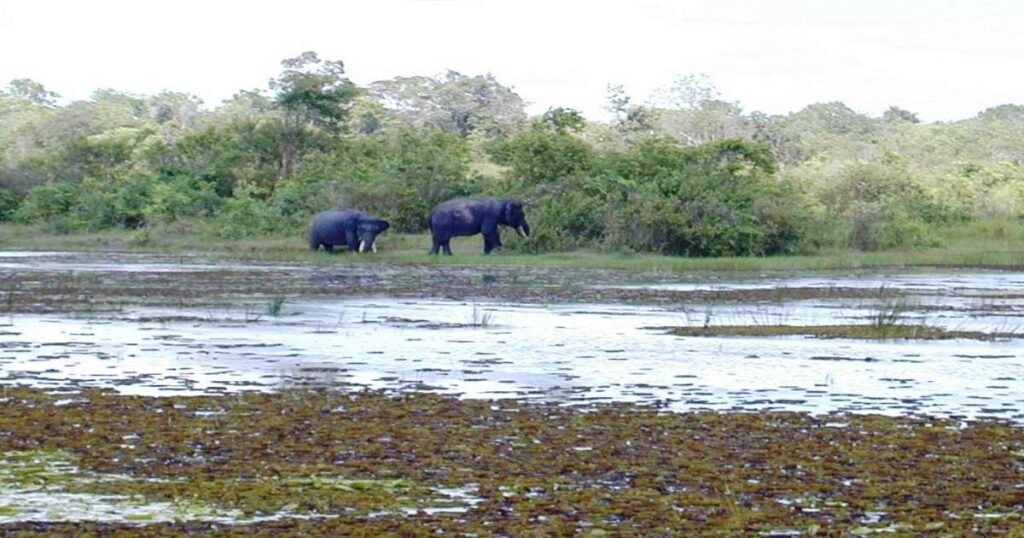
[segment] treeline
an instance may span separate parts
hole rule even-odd
[[[430,207],[453,196],[479,194],[524,199],[535,237],[508,247],[531,251],[567,250],[581,247],[698,256],[779,254],[832,246],[874,249],[933,244],[935,225],[983,219],[1018,219],[1024,211],[1024,106],[1000,105],[958,122],[921,124],[913,113],[894,106],[877,119],[857,113],[841,103],[813,104],[793,114],[774,116],[744,112],[739,105],[722,99],[705,79],[684,76],[651,103],[635,104],[620,86],[609,87],[610,122],[588,122],[574,110],[556,107],[539,117],[528,117],[521,97],[489,76],[404,77],[358,87],[346,78],[342,62],[322,60],[311,52],[285,61],[266,89],[244,91],[210,111],[193,95],[166,92],[149,97],[102,89],[87,100],[63,105],[37,81],[13,80],[0,95],[0,221],[35,224],[60,232],[121,228],[192,232],[230,238],[274,234],[302,235],[312,213],[331,207],[357,207],[387,218],[397,232],[423,232]]]

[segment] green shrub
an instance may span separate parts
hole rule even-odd
[[[163,182],[152,174],[141,172],[123,172],[107,178],[88,177],[78,182],[52,182],[32,188],[13,216],[20,222],[49,225],[56,231],[95,230],[110,228],[137,228],[146,224],[167,224],[183,218],[209,216],[222,204],[209,183],[181,178]]]
[[[75,200],[76,192],[74,185],[64,182],[53,182],[40,185],[31,189],[14,214],[14,220],[23,223],[44,223],[66,218]]]
[[[26,196],[11,189],[7,189],[0,187],[0,222],[13,220],[17,211]]]
[[[897,158],[889,156],[881,161],[848,165],[840,173],[836,182],[823,191],[822,198],[832,219],[846,223],[849,234],[844,245],[863,250],[881,250],[901,247],[934,245],[937,241],[929,229],[929,223],[949,221],[956,213],[955,208],[945,206],[925,189],[918,180],[909,173],[904,163]]]
[[[170,224],[180,220],[195,217],[205,217],[215,214],[224,201],[216,195],[214,184],[207,182],[180,177],[170,181],[155,181],[152,185],[142,210],[145,222],[149,224]]]
[[[799,194],[787,184],[778,182],[774,177],[774,163],[767,147],[740,140],[722,140],[692,148],[684,148],[664,140],[650,140],[640,144],[635,151],[621,156],[614,166],[636,186],[620,209],[612,213],[606,239],[610,248],[654,251],[665,254],[691,256],[761,255],[793,252],[799,249],[805,235],[805,210],[801,207]]]
[[[937,246],[938,240],[923,219],[901,207],[896,203],[861,203],[853,203],[847,212],[851,226],[847,246],[861,250],[873,251],[912,246]]]
[[[212,221],[210,231],[215,236],[226,239],[236,239],[280,231],[280,214],[261,197],[259,192],[250,187],[243,186],[236,189],[235,196],[226,200],[221,211]]]

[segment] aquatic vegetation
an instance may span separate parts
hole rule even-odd
[[[195,308],[223,308],[227,299],[263,297],[259,303],[248,302],[241,317],[253,323],[265,315],[279,313],[288,297],[317,295],[321,296],[386,295],[390,297],[442,297],[473,300],[494,299],[549,303],[635,303],[672,305],[846,299],[893,299],[902,296],[901,291],[845,287],[810,287],[677,290],[622,286],[631,282],[642,281],[638,273],[614,270],[529,267],[516,268],[516,278],[481,280],[487,268],[450,267],[425,264],[413,267],[378,263],[323,267],[314,265],[283,265],[271,267],[240,264],[210,265],[197,258],[138,257],[125,260],[110,260],[110,264],[122,263],[128,271],[92,269],[99,262],[81,253],[46,270],[0,269],[0,280],[6,288],[0,299],[0,313],[88,312],[92,313],[116,312],[123,304]],[[64,263],[89,269],[78,273],[64,269]],[[662,274],[655,271],[646,273],[647,279]]]
[[[647,405],[597,403],[607,392],[556,401],[558,391],[580,390],[566,364],[558,364],[564,385],[527,394],[554,401],[472,400],[406,391],[433,383],[426,360],[410,352],[389,392],[359,391],[359,362],[389,358],[385,345],[338,361],[298,353],[283,344],[288,333],[375,332],[372,339],[406,330],[411,349],[429,331],[493,326],[491,298],[510,303],[643,304],[666,320],[692,312],[690,322],[709,333],[732,329],[716,322],[754,304],[753,336],[800,334],[824,338],[1012,338],[1011,334],[943,330],[915,320],[937,304],[915,305],[909,314],[900,307],[914,290],[820,285],[817,281],[786,288],[749,281],[697,288],[645,287],[653,282],[677,284],[677,277],[612,271],[522,267],[511,277],[483,279],[479,269],[428,264],[400,267],[360,262],[313,265],[204,265],[196,258],[131,260],[126,270],[96,270],[96,276],[76,277],[63,270],[0,270],[2,313],[92,313],[98,322],[58,343],[32,337],[31,316],[22,316],[0,344],[1,359],[40,358],[36,364],[19,363],[0,390],[0,530],[6,535],[264,535],[505,536],[538,535],[622,536],[757,535],[856,536],[880,533],[933,536],[1020,534],[1024,526],[1021,474],[1024,453],[1015,358],[1003,345],[956,345],[967,363],[1000,367],[947,419],[834,413],[821,415],[777,411],[790,405],[770,391],[736,389],[722,405],[764,406],[775,411],[667,413],[676,402],[697,410],[712,400],[691,370],[678,369],[658,388],[660,370],[614,388],[651,395]],[[283,374],[261,386],[267,393],[243,392],[248,386],[225,374],[201,396],[142,397],[82,387],[110,377],[119,391],[160,386],[175,395],[172,379],[138,367],[169,349],[169,357],[198,357],[176,375],[193,384],[204,357],[230,374],[231,354],[282,363]],[[353,296],[454,298],[456,324],[439,313],[364,307],[345,310],[349,323],[333,310],[300,303],[318,314],[273,321],[275,297]],[[466,345],[442,357],[455,378],[498,382],[519,362]],[[785,322],[818,319],[782,309],[795,302],[844,303],[856,301],[859,325],[792,327]],[[627,336],[578,358],[588,368],[625,371],[632,366]],[[896,406],[854,400],[858,412],[934,413],[934,402],[894,389]],[[937,305],[964,318],[986,308],[1018,312],[1019,298],[996,288],[987,305],[965,301]],[[98,345],[109,320],[142,333],[122,356]],[[101,376],[61,385],[43,369],[72,368],[91,355]],[[918,345],[869,344],[906,348],[883,359],[885,365],[929,361]],[[831,392],[831,376],[855,375],[835,361],[822,382],[806,382],[802,394]],[[806,360],[880,360],[827,350]],[[878,373],[881,390],[904,387],[915,380]],[[258,342],[249,321],[280,332]],[[107,316],[105,306],[125,302],[139,309]],[[769,363],[754,350],[740,369]],[[210,340],[226,327],[242,327],[230,339]],[[462,340],[504,332],[462,330]],[[584,308],[559,307],[573,323]],[[963,416],[1012,416],[1016,423]],[[661,335],[645,335],[644,343],[662,347]],[[512,337],[518,319],[502,315]],[[54,392],[11,385],[36,382]],[[865,320],[863,305],[882,305]],[[111,263],[105,253],[85,265]],[[690,340],[691,358],[704,348]],[[985,400],[985,391],[1004,394]]]
[[[73,456],[65,451],[59,450],[43,450],[11,451],[0,454],[0,488],[6,489],[19,488],[32,488],[37,489],[64,485],[81,473],[76,469],[72,462]]]
[[[280,316],[286,297],[281,295],[275,295],[269,302],[267,306],[267,313],[271,316]]]
[[[118,479],[68,482],[60,487],[71,493],[120,493],[152,503],[211,506],[235,519],[160,521],[141,515],[122,522],[76,521],[41,523],[0,523],[5,534],[108,534],[130,530],[152,536],[181,534],[244,535],[525,535],[783,535],[858,535],[892,531],[899,535],[984,535],[1021,532],[1024,527],[1020,469],[1024,458],[1024,430],[1004,422],[838,414],[819,416],[788,412],[667,414],[655,408],[626,404],[602,404],[580,408],[511,401],[479,401],[427,394],[390,395],[378,392],[289,391],[218,396],[150,398],[89,389],[71,397],[25,388],[5,388],[0,399],[0,451],[29,462],[69,456],[81,471]]]
[[[988,340],[1016,337],[1014,333],[992,333],[952,330],[920,324],[872,323],[866,324],[832,325],[718,325],[665,327],[652,329],[666,329],[670,334],[678,336],[733,336],[762,337],[799,335],[821,338],[874,339],[918,339],[929,340],[961,338],[965,339]]]
[[[479,305],[474,303],[473,305],[472,314],[470,325],[474,327],[487,328],[493,325],[494,321],[494,313],[486,310]]]

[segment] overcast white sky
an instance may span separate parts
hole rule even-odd
[[[607,84],[620,82],[638,103],[682,74],[707,74],[726,100],[739,101],[744,108],[774,114],[790,112],[816,102],[841,101],[859,112],[877,115],[893,104],[917,113],[925,121],[967,119],[988,106],[1024,102],[1024,2],[1017,0],[419,0],[282,1],[0,0],[0,88],[14,78],[31,78],[67,99],[85,99],[99,87],[149,95],[165,89],[195,94],[213,107],[242,89],[266,88],[266,81],[280,72],[280,60],[313,49],[324,59],[343,60],[351,80],[360,85],[397,76],[434,75],[450,68],[468,75],[491,73],[530,103],[530,113],[539,113],[554,105],[577,108],[593,119],[603,118]]]

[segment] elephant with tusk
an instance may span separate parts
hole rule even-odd
[[[316,214],[311,222],[309,234],[309,245],[311,250],[318,250],[321,245],[327,253],[332,253],[335,246],[347,246],[348,250],[362,252],[369,250],[377,252],[376,237],[390,227],[387,221],[361,211],[348,209],[350,210],[329,210]]]
[[[432,236],[432,246],[429,254],[438,254],[440,250],[446,255],[451,255],[450,241],[453,236],[468,236],[482,233],[484,240],[484,253],[488,254],[502,247],[498,228],[499,224],[514,228],[523,237],[528,237],[530,232],[521,201],[483,197],[467,197],[449,200],[438,205],[430,214],[429,223]]]

